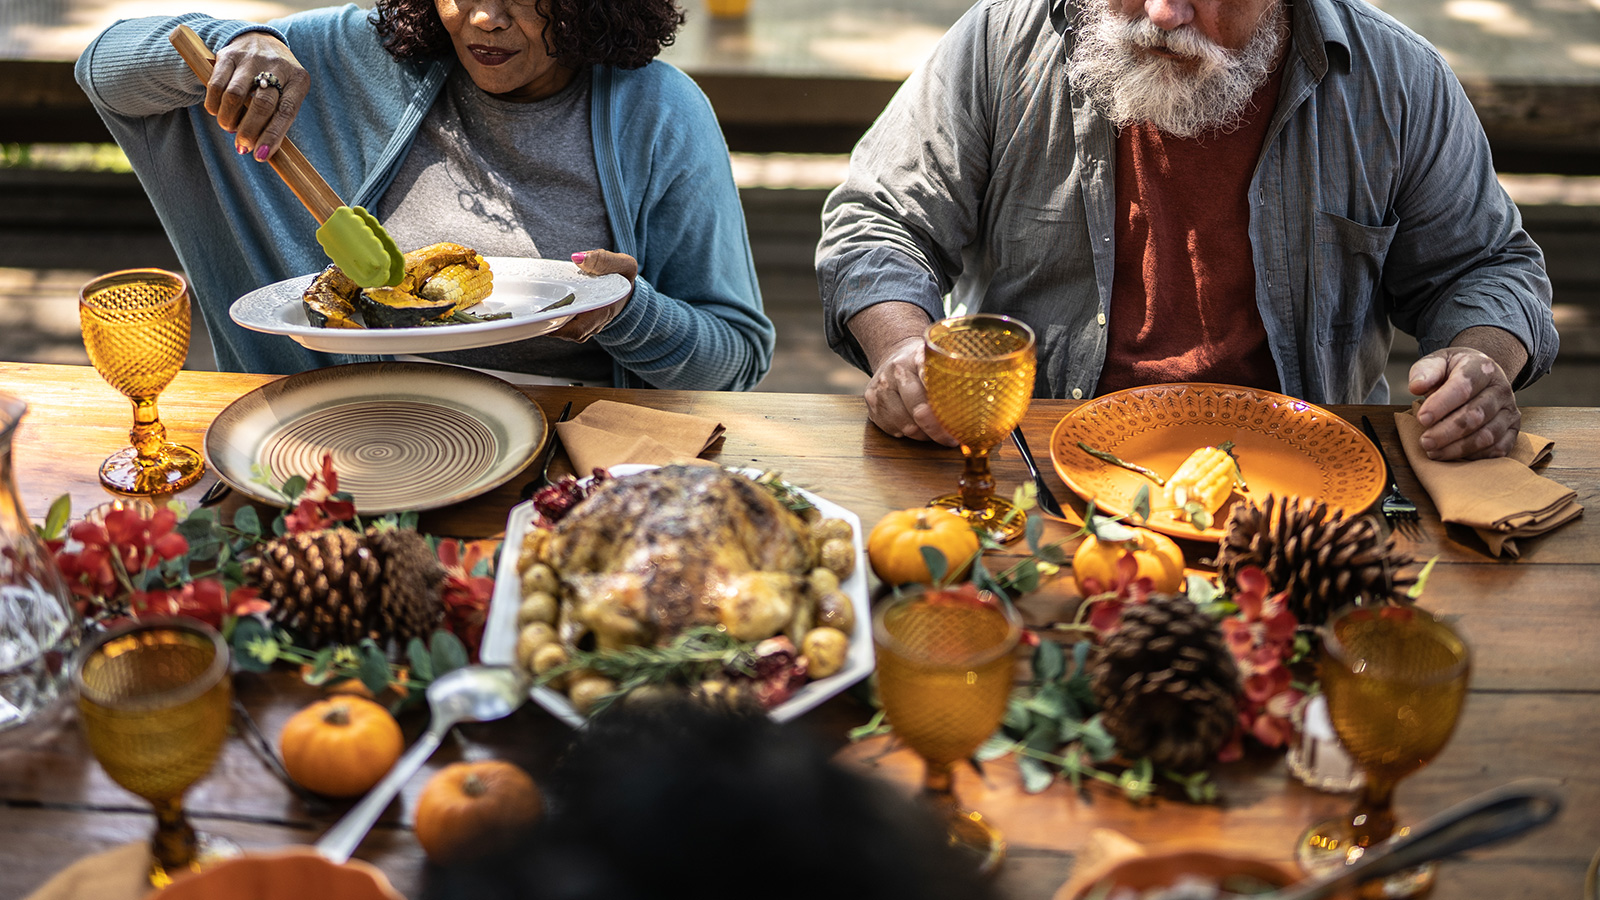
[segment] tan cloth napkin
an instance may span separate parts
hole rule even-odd
[[[126,844],[80,859],[60,872],[29,896],[28,900],[138,900],[151,892],[147,879],[150,848],[148,840]]]
[[[1477,532],[1495,556],[1519,557],[1517,539],[1542,534],[1580,515],[1583,507],[1576,501],[1576,492],[1532,471],[1531,467],[1547,460],[1553,448],[1553,442],[1524,431],[1508,456],[1496,459],[1462,461],[1438,461],[1429,459],[1419,443],[1423,428],[1415,416],[1415,403],[1411,412],[1396,413],[1396,426],[1408,461],[1445,522],[1467,525]]]
[[[678,460],[697,457],[721,439],[726,430],[719,422],[701,417],[652,409],[601,399],[591,404],[571,420],[556,424],[557,432],[577,475],[585,477],[595,468],[627,463],[663,465]]]

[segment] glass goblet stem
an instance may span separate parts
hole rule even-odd
[[[1399,780],[1370,770],[1360,800],[1349,822],[1354,844],[1361,847],[1369,847],[1386,840],[1392,836],[1396,825],[1393,809],[1393,795]]]
[[[134,417],[134,424],[130,431],[130,442],[135,449],[140,460],[152,463],[158,462],[166,441],[166,429],[160,421],[157,406],[158,394],[153,396],[132,398]]]
[[[963,508],[976,514],[982,514],[987,510],[995,489],[995,483],[990,470],[988,448],[971,448],[963,445],[964,469],[959,481],[960,495]]]
[[[151,801],[157,818],[157,828],[152,841],[152,853],[159,866],[167,872],[180,872],[189,868],[194,860],[197,844],[197,835],[184,813],[181,795],[173,797]]]

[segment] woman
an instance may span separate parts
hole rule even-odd
[[[774,327],[764,314],[726,146],[707,100],[682,72],[653,59],[683,20],[672,0],[380,0],[372,13],[351,5],[296,14],[266,25],[189,15],[120,21],[102,33],[79,58],[76,74],[146,187],[193,286],[223,370],[286,373],[360,358],[311,352],[287,339],[244,331],[226,315],[232,300],[265,284],[318,271],[327,264],[311,219],[266,162],[287,132],[348,205],[367,207],[405,250],[449,239],[490,256],[571,258],[590,274],[621,272],[634,283],[626,303],[574,318],[553,336],[431,358],[575,381],[685,389],[750,389],[770,367]],[[201,85],[166,39],[178,24],[191,26],[217,55],[210,84]]]

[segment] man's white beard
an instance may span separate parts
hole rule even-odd
[[[1288,18],[1284,2],[1272,2],[1245,49],[1233,52],[1209,40],[1188,24],[1166,32],[1143,17],[1132,21],[1112,12],[1110,0],[1092,0],[1082,19],[1068,69],[1073,85],[1087,94],[1099,111],[1120,128],[1143,121],[1167,133],[1184,139],[1238,128],[1249,109],[1252,96],[1267,80],[1288,37]],[[1143,52],[1137,47],[1164,48],[1183,55],[1186,60],[1175,60]]]

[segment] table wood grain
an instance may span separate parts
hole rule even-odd
[[[1400,545],[1417,559],[1438,558],[1423,605],[1454,619],[1476,651],[1472,694],[1457,732],[1440,758],[1401,785],[1397,797],[1401,818],[1416,821],[1476,792],[1519,777],[1558,777],[1568,790],[1569,807],[1551,828],[1444,866],[1435,896],[1440,899],[1577,897],[1600,834],[1600,625],[1593,611],[1600,574],[1600,533],[1585,517],[1526,545],[1520,561],[1493,560],[1470,530],[1443,526],[1400,453],[1392,454],[1400,484],[1422,506],[1424,537]],[[958,790],[966,803],[991,815],[1014,844],[1001,886],[1013,898],[1050,897],[1095,827],[1110,827],[1150,844],[1220,843],[1285,860],[1304,825],[1348,808],[1351,797],[1314,792],[1289,777],[1278,754],[1260,754],[1217,769],[1222,803],[1203,807],[1165,799],[1137,807],[1096,785],[1080,796],[1060,781],[1038,796],[1025,794],[1009,759],[958,774]],[[727,439],[712,457],[726,464],[774,470],[856,512],[868,526],[888,510],[913,506],[953,485],[961,467],[958,454],[931,445],[889,438],[868,422],[860,397],[525,387],[551,417],[570,399],[576,411],[601,398],[716,418],[727,427]],[[146,835],[152,821],[143,803],[109,781],[89,755],[69,707],[0,747],[0,897],[23,897],[74,859]],[[130,406],[87,367],[0,363],[0,388],[30,403],[13,448],[15,476],[26,510],[39,519],[58,495],[71,494],[75,516],[111,498],[96,482],[97,462],[126,442]],[[249,741],[232,739],[214,770],[187,795],[198,824],[254,849],[314,841],[349,805],[341,802],[310,810],[273,775]],[[568,738],[566,728],[530,704],[506,721],[460,728],[428,765],[430,770],[461,758],[501,757],[545,774]],[[1600,442],[1593,440],[1597,410],[1583,408],[1524,409],[1524,427],[1557,442],[1547,475],[1576,489],[1586,507],[1600,499]],[[870,718],[870,709],[844,694],[801,720],[845,760],[912,790],[921,773],[914,756],[880,738],[850,745],[844,732]],[[172,437],[201,447],[206,425],[229,403],[269,377],[184,371],[161,397],[159,409]],[[404,822],[425,777],[416,777],[357,854],[381,867],[404,893],[417,895],[423,857]],[[268,736],[318,693],[287,671],[237,677],[239,695]],[[525,473],[494,493],[423,516],[423,530],[467,537],[498,536]],[[1080,516],[1083,508],[1048,465],[1049,435],[1075,401],[1035,401],[1022,424],[1054,491]],[[1029,624],[1042,625],[1069,615],[1077,600],[1069,581],[1057,581],[1019,603]],[[1334,407],[1348,421],[1369,414],[1390,449],[1398,448],[1391,406]],[[1013,448],[1006,444],[997,453],[993,469],[1003,492],[1027,478]],[[426,725],[421,712],[401,718],[409,739]],[[1069,540],[1075,527],[1051,522],[1046,540]],[[1216,548],[1189,543],[1190,562],[1198,564]],[[214,475],[178,497],[195,505]]]

